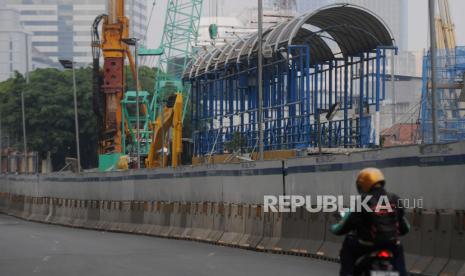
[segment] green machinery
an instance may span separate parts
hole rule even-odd
[[[189,98],[190,87],[183,85],[182,80],[182,75],[192,57],[192,50],[198,38],[199,32],[199,26],[202,10],[203,0],[169,0],[167,6],[166,15],[161,44],[157,49],[148,49],[141,47],[138,52],[138,56],[158,56],[156,80],[153,94],[143,91],[139,91],[139,100],[141,108],[139,136],[140,134],[140,156],[146,158],[152,141],[150,124],[155,121],[161,107],[169,96],[180,91],[183,97],[183,120],[185,115]],[[123,127],[126,122],[129,131],[129,135],[125,133],[123,137],[123,152],[130,155],[133,155],[137,146],[137,141],[135,132],[136,124],[136,116],[135,112],[136,98],[136,93],[133,91],[127,91],[121,103],[123,111]]]
[[[136,95],[137,95],[136,91],[127,91],[122,101],[121,100],[123,114],[122,121],[123,127],[126,123],[127,128],[129,131],[129,136],[124,132],[122,147],[123,145],[123,150],[126,154],[135,155],[137,151],[137,142],[136,131],[137,127],[136,104],[137,100]],[[149,93],[146,91],[139,91],[139,104],[142,108],[140,109],[139,124],[145,128],[139,130],[140,152],[141,154],[146,155],[150,146],[150,137],[151,131],[146,128],[151,119],[150,117],[150,113],[144,111],[149,110]]]

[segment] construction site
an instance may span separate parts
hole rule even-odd
[[[26,121],[22,94],[22,126],[18,149],[6,145],[0,122],[0,212],[10,216],[0,217],[0,236],[8,237],[16,232],[2,226],[20,224],[22,233],[28,227],[49,227],[52,234],[58,225],[86,230],[75,236],[114,232],[149,236],[139,248],[168,237],[157,248],[183,248],[182,240],[207,244],[205,250],[231,259],[236,266],[218,260],[202,259],[196,248],[161,256],[167,260],[148,270],[153,256],[141,253],[148,262],[116,260],[131,270],[99,270],[113,262],[93,263],[89,258],[89,270],[83,270],[70,259],[53,262],[60,254],[45,253],[40,265],[34,263],[36,256],[30,258],[21,269],[8,262],[9,254],[0,255],[0,264],[4,264],[8,275],[60,275],[69,271],[74,275],[219,275],[281,275],[285,274],[338,275],[344,236],[334,235],[330,230],[339,220],[336,212],[309,212],[301,205],[292,212],[267,212],[264,205],[266,196],[338,196],[347,200],[360,191],[355,183],[361,169],[375,167],[383,172],[387,190],[400,196],[411,232],[401,238],[408,275],[465,275],[465,200],[465,104],[465,46],[459,46],[449,0],[428,0],[428,47],[420,56],[418,76],[404,76],[396,30],[378,14],[364,6],[348,3],[331,4],[296,14],[297,1],[269,1],[272,9],[264,12],[262,0],[253,9],[254,16],[246,27],[228,26],[217,19],[221,1],[195,0],[167,0],[164,6],[154,2],[150,16],[162,13],[164,18],[159,47],[149,47],[146,40],[132,36],[132,20],[124,0],[108,0],[103,14],[98,15],[89,26],[91,41],[87,47],[92,54],[92,63],[87,72],[92,75],[89,101],[96,124],[98,167],[83,166],[87,157],[81,149],[90,147],[79,141],[82,116],[78,111],[75,71],[79,64],[72,58],[58,60],[63,68],[72,70],[74,101],[72,133],[75,153],[64,157],[66,166],[52,169],[51,149],[45,156],[26,141]],[[153,90],[142,86],[140,65],[153,65]],[[121,250],[90,239],[85,242],[112,252]],[[263,269],[248,263],[244,258],[257,258],[256,263],[276,263]],[[413,98],[402,114],[398,112],[401,98]],[[33,244],[22,240],[24,250],[35,251]],[[372,271],[372,275],[405,275]],[[46,226],[33,226],[32,222],[50,224]],[[65,250],[61,254],[82,254]],[[120,243],[116,235],[113,242]]]

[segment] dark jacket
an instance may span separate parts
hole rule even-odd
[[[350,212],[346,213],[339,223],[332,225],[331,230],[332,233],[338,235],[344,235],[351,232],[362,242],[366,242],[368,245],[394,241],[398,242],[398,237],[407,233],[408,233],[410,227],[408,222],[404,216],[404,210],[400,204],[398,195],[387,193],[383,187],[375,187],[366,195],[362,196],[363,199],[370,194],[371,198],[368,203],[373,212],[369,212],[363,209],[359,212]],[[383,210],[376,212],[376,207],[381,196],[386,196],[392,209],[392,212],[387,212]]]

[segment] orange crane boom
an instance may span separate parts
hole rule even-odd
[[[447,0],[438,0],[439,13],[439,17],[436,18],[436,32],[438,49],[455,49],[456,45],[456,38],[455,27],[451,15],[449,1]]]

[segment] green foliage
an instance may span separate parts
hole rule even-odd
[[[238,151],[242,153],[243,149],[243,148],[246,144],[246,140],[245,137],[243,137],[241,133],[237,132],[234,132],[231,140],[227,142],[225,142],[224,147],[227,151],[231,153],[234,152],[238,152]]]
[[[141,66],[139,69],[139,80],[141,88],[141,90],[146,91],[151,93],[154,89],[156,70],[155,68],[150,68],[145,66]],[[126,75],[126,90],[135,90],[135,82],[132,76],[129,66],[127,66],[125,71]]]
[[[22,127],[21,104],[21,92],[24,91],[27,140],[29,150],[36,151],[44,158],[49,150],[52,154],[53,165],[56,170],[64,166],[65,157],[75,157],[75,135],[72,70],[60,71],[56,69],[39,69],[30,73],[30,83],[26,84],[25,77],[17,73],[15,77],[0,83],[0,108],[2,124],[2,135],[10,137],[11,146],[22,151]],[[98,130],[96,117],[93,112],[92,105],[92,67],[76,69],[77,94],[80,135],[81,158],[83,168],[97,167]],[[141,67],[139,76],[142,88],[150,92],[154,90],[155,70],[147,67]],[[132,78],[128,72],[127,84],[130,89],[134,89]]]

